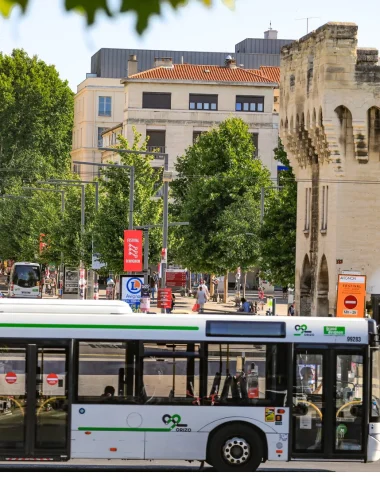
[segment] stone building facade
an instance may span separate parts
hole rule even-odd
[[[296,314],[325,316],[335,314],[337,275],[343,271],[355,271],[367,275],[367,295],[380,292],[380,69],[377,49],[357,47],[357,25],[350,23],[327,23],[315,31],[282,49],[280,92],[280,135],[296,175],[298,186],[296,272]]]

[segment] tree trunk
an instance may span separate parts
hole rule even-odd
[[[246,295],[246,284],[247,276],[247,272],[244,272],[244,275],[243,279],[244,277],[243,283],[244,281],[243,286],[243,296],[245,299]]]
[[[228,270],[225,274],[224,279],[224,287],[223,302],[226,303],[227,303],[228,299]]]

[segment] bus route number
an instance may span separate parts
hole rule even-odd
[[[358,337],[351,336],[347,337],[347,342],[358,343],[362,342],[361,341],[361,337]]]

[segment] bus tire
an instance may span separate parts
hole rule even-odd
[[[208,450],[208,462],[218,471],[256,471],[262,461],[264,448],[259,434],[252,428],[245,424],[236,422],[226,425],[215,432],[209,441]]]

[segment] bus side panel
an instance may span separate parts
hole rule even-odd
[[[71,458],[123,459],[144,459],[144,432],[92,431],[72,431],[71,440]]]
[[[146,442],[145,459],[148,460],[152,459],[183,460],[205,460],[206,456],[208,436],[208,432],[193,432],[179,433],[181,432],[164,433],[146,432]]]

